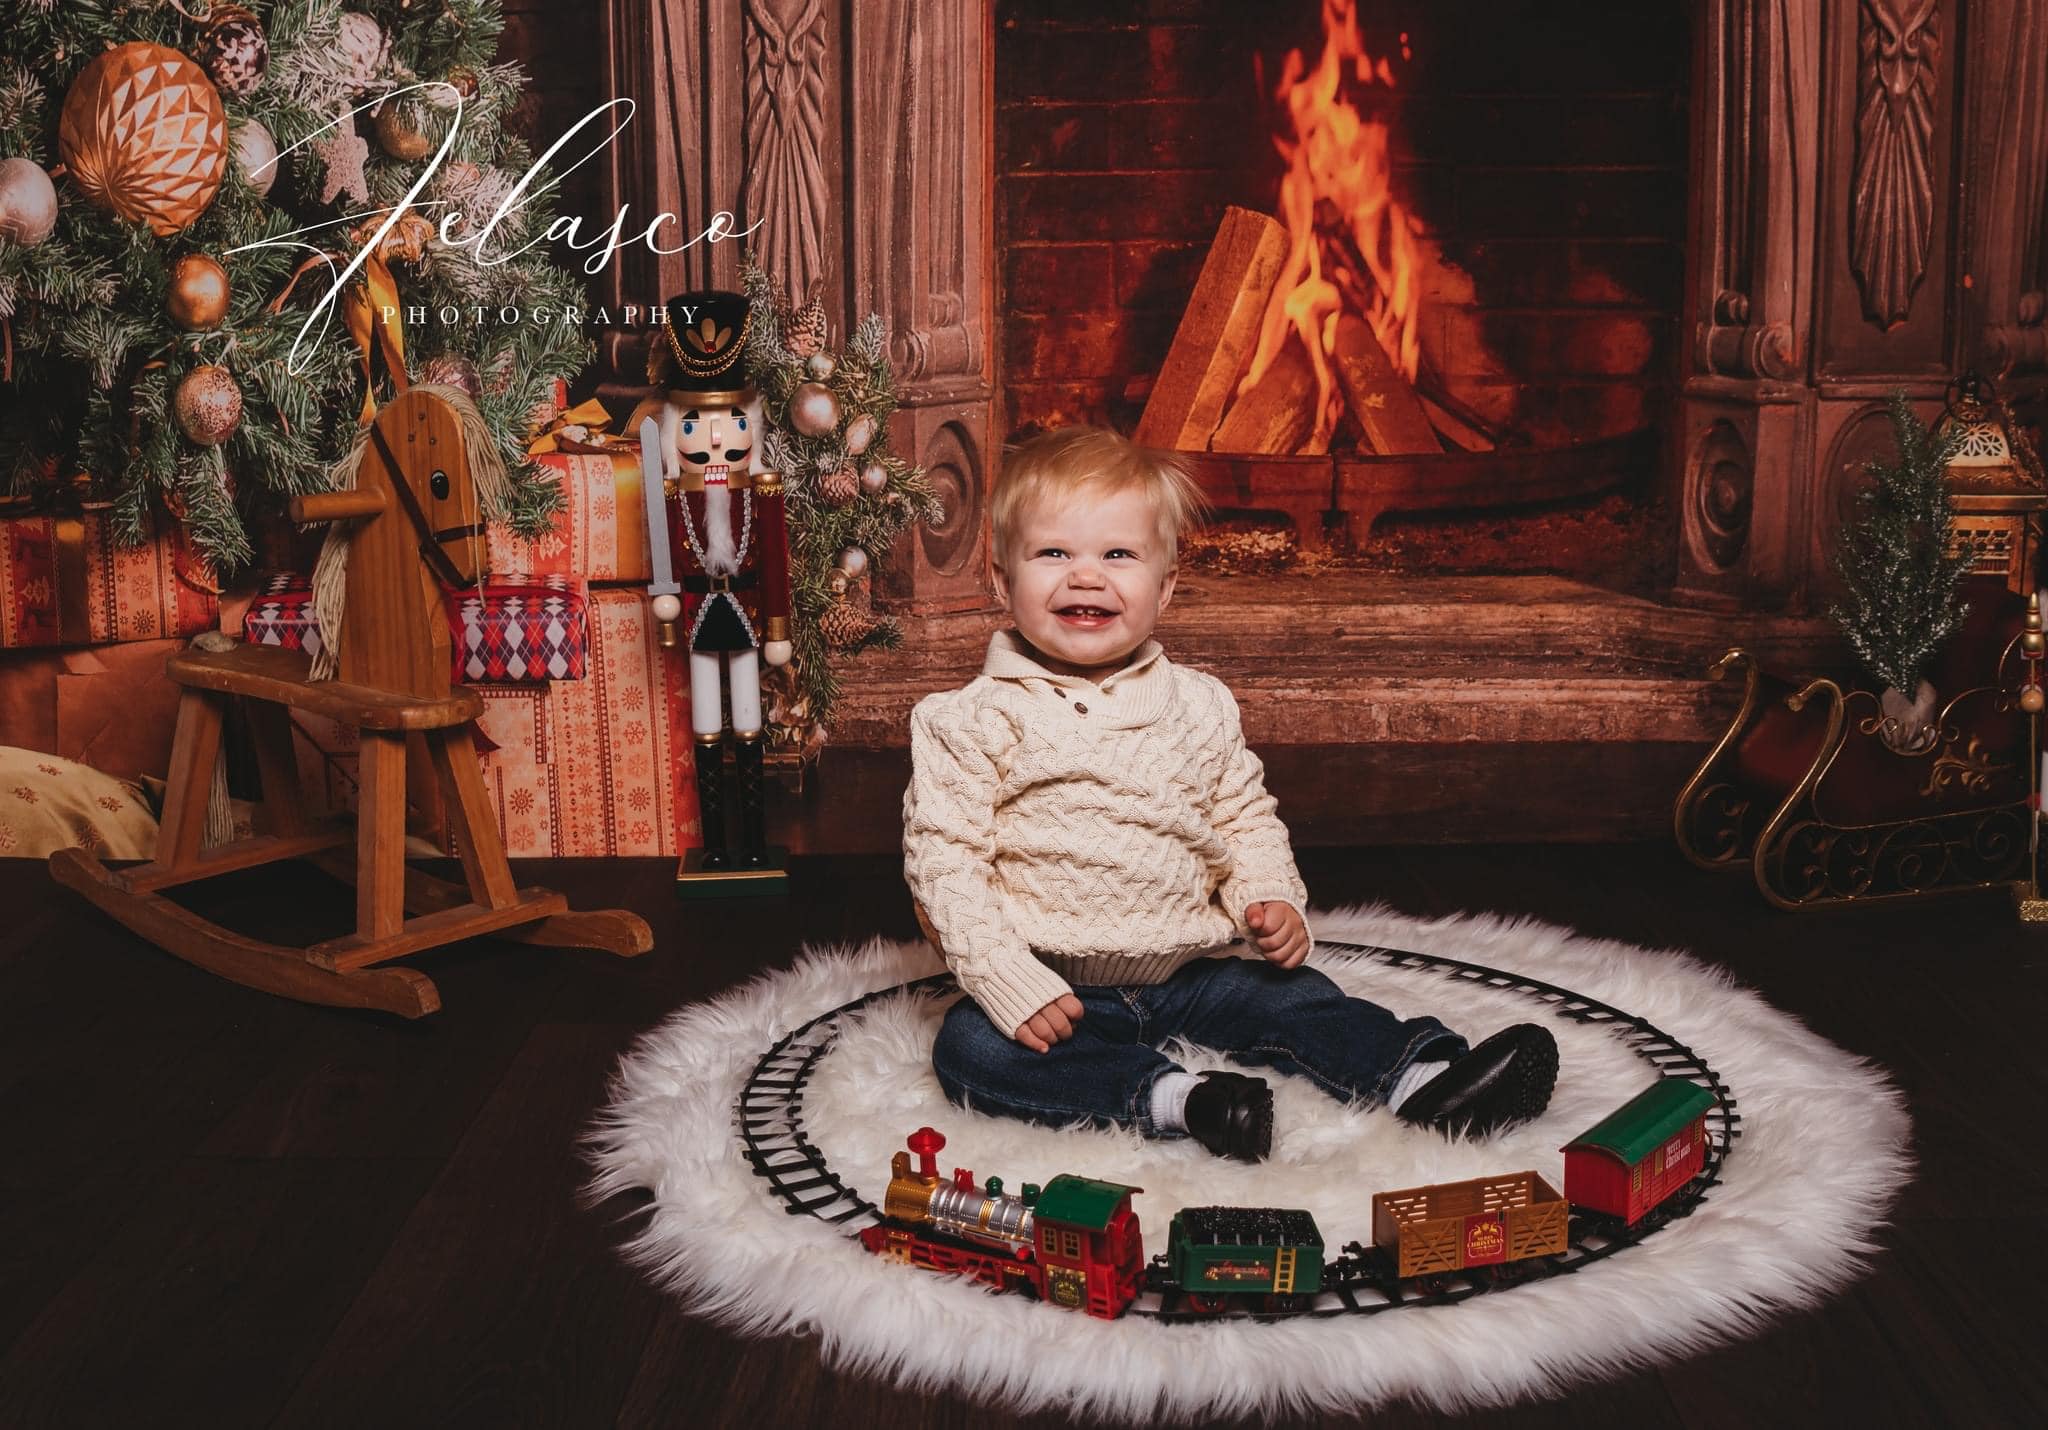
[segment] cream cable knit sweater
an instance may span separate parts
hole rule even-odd
[[[1154,640],[1099,683],[1047,671],[1014,633],[994,635],[981,677],[961,689],[932,695],[916,705],[911,718],[912,781],[905,800],[905,873],[953,972],[997,1027],[1009,1034],[1074,985],[1151,984],[1248,930],[1244,912],[1252,903],[1277,899],[1306,914],[1306,894],[1260,764],[1243,742],[1236,702],[1214,677],[1170,663]]]

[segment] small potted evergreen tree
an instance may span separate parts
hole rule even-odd
[[[1914,415],[1902,391],[1889,400],[1889,415],[1897,448],[1896,461],[1873,460],[1865,466],[1873,484],[1859,496],[1860,514],[1841,531],[1832,561],[1845,595],[1829,608],[1864,667],[1884,686],[1879,700],[1885,719],[1880,733],[1891,749],[1910,754],[1928,750],[1940,736],[1933,719],[1939,695],[1923,676],[1936,649],[1959,627],[1968,608],[1956,592],[1975,555],[1971,543],[1956,540],[1946,467],[1961,438],[1956,425],[1931,430]]]

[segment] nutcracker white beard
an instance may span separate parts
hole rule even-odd
[[[723,482],[707,482],[704,491],[705,501],[704,562],[709,576],[731,576],[738,573],[739,557],[734,541],[731,518],[731,489]]]

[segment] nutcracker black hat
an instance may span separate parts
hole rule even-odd
[[[664,379],[669,389],[706,398],[738,393],[749,387],[744,364],[751,331],[752,309],[745,295],[723,290],[700,290],[681,294],[668,300],[662,333],[657,339],[669,369]]]

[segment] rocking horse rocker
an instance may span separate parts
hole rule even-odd
[[[647,923],[621,910],[571,912],[563,895],[543,888],[515,889],[469,733],[482,705],[474,691],[454,686],[443,592],[474,583],[485,559],[480,502],[501,492],[504,473],[480,418],[462,392],[415,385],[386,407],[367,431],[353,488],[293,498],[293,520],[332,523],[316,577],[315,601],[324,637],[320,671],[304,652],[246,643],[173,655],[166,669],[182,690],[158,851],[149,864],[114,872],[82,848],[52,854],[52,875],[139,935],[182,959],[245,986],[307,1002],[378,1009],[415,1018],[439,1008],[436,986],[415,969],[383,966],[405,955],[486,933],[522,943],[596,948],[631,957],[652,947]],[[307,858],[357,887],[355,932],[302,948],[263,942],[231,932],[163,897],[166,888],[287,858]],[[359,815],[353,820],[309,821],[303,809],[287,708],[305,710],[356,726],[360,733]],[[237,695],[246,700],[263,794],[256,835],[202,849],[226,702]],[[409,742],[429,759],[468,887],[427,876],[405,865],[406,763]],[[320,677],[338,660],[338,679]]]

